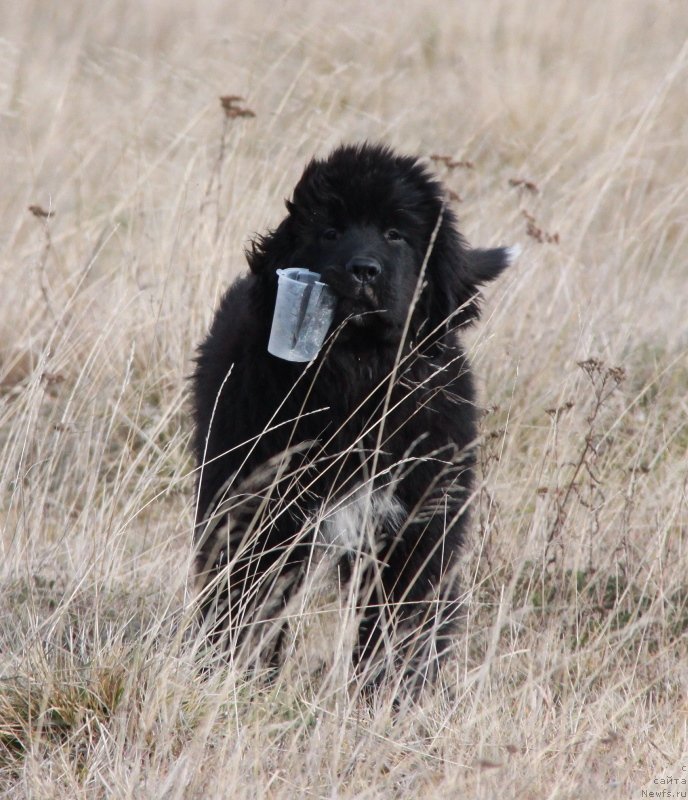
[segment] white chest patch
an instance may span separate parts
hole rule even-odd
[[[383,523],[392,528],[398,527],[403,522],[405,509],[397,498],[383,489],[372,492],[365,487],[361,487],[332,506],[325,506],[319,515],[316,523],[318,527],[318,539],[334,557],[340,557],[347,552],[365,551],[370,552],[375,550],[374,540],[375,530]]]

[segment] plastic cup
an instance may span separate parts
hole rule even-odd
[[[320,274],[301,268],[291,268],[282,270],[278,269],[278,290],[268,348],[268,352],[282,359],[294,362],[308,362],[316,357],[321,348],[333,319],[336,302],[336,297],[330,288],[319,280]]]

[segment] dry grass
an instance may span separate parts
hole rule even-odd
[[[325,0],[307,10],[294,2],[75,2],[5,6],[0,54],[0,453],[0,789],[13,797],[417,797],[534,798],[629,797],[655,775],[688,776],[688,510],[688,324],[685,310],[688,242],[688,7],[680,1],[611,0],[605,4],[488,0],[338,4]],[[193,487],[185,377],[220,291],[243,267],[242,247],[250,233],[280,220],[281,204],[309,154],[365,136],[430,156],[453,192],[468,240],[484,245],[522,242],[521,262],[488,295],[485,319],[470,339],[485,408],[480,494],[465,571],[469,615],[444,678],[455,694],[435,693],[395,716],[385,698],[372,710],[360,705],[333,678],[314,675],[298,647],[279,682],[268,689],[227,668],[202,683],[185,644]],[[345,654],[330,655],[345,672]]]

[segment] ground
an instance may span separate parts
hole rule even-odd
[[[338,2],[78,2],[5,4],[0,52],[0,642],[0,788],[6,797],[534,798],[641,797],[641,790],[687,792],[688,764],[688,404],[688,318],[685,311],[688,238],[688,6],[679,0],[610,0],[605,4],[512,0]],[[469,336],[483,409],[478,488],[465,562],[466,617],[439,689],[395,712],[387,695],[370,707],[348,693],[344,609],[325,596],[293,616],[294,638],[285,669],[272,686],[229,666],[202,680],[189,634],[194,592],[190,576],[193,487],[187,376],[221,290],[246,267],[242,252],[251,234],[275,224],[307,157],[364,137],[424,156],[446,182],[467,239],[480,246],[521,244],[521,259],[486,295],[484,320]]]

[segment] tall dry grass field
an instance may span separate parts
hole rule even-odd
[[[688,784],[658,784],[668,776],[688,780],[688,511],[688,6],[680,0],[610,0],[606,3],[518,0],[354,3],[236,2],[73,2],[2,2],[0,40],[0,791],[10,797],[121,798],[526,798],[641,797],[641,788],[688,792]],[[336,644],[340,609],[323,600],[293,620],[294,641],[281,676],[271,686],[229,666],[201,679],[190,625],[193,597],[190,578],[193,490],[187,375],[220,293],[244,267],[242,250],[251,234],[275,223],[307,157],[364,137],[429,157],[452,192],[464,232],[475,245],[523,244],[522,258],[487,295],[483,320],[468,339],[484,408],[479,481],[465,563],[466,618],[438,690],[395,712],[387,695],[369,707],[347,690],[348,654]],[[218,100],[240,94],[227,115]]]

